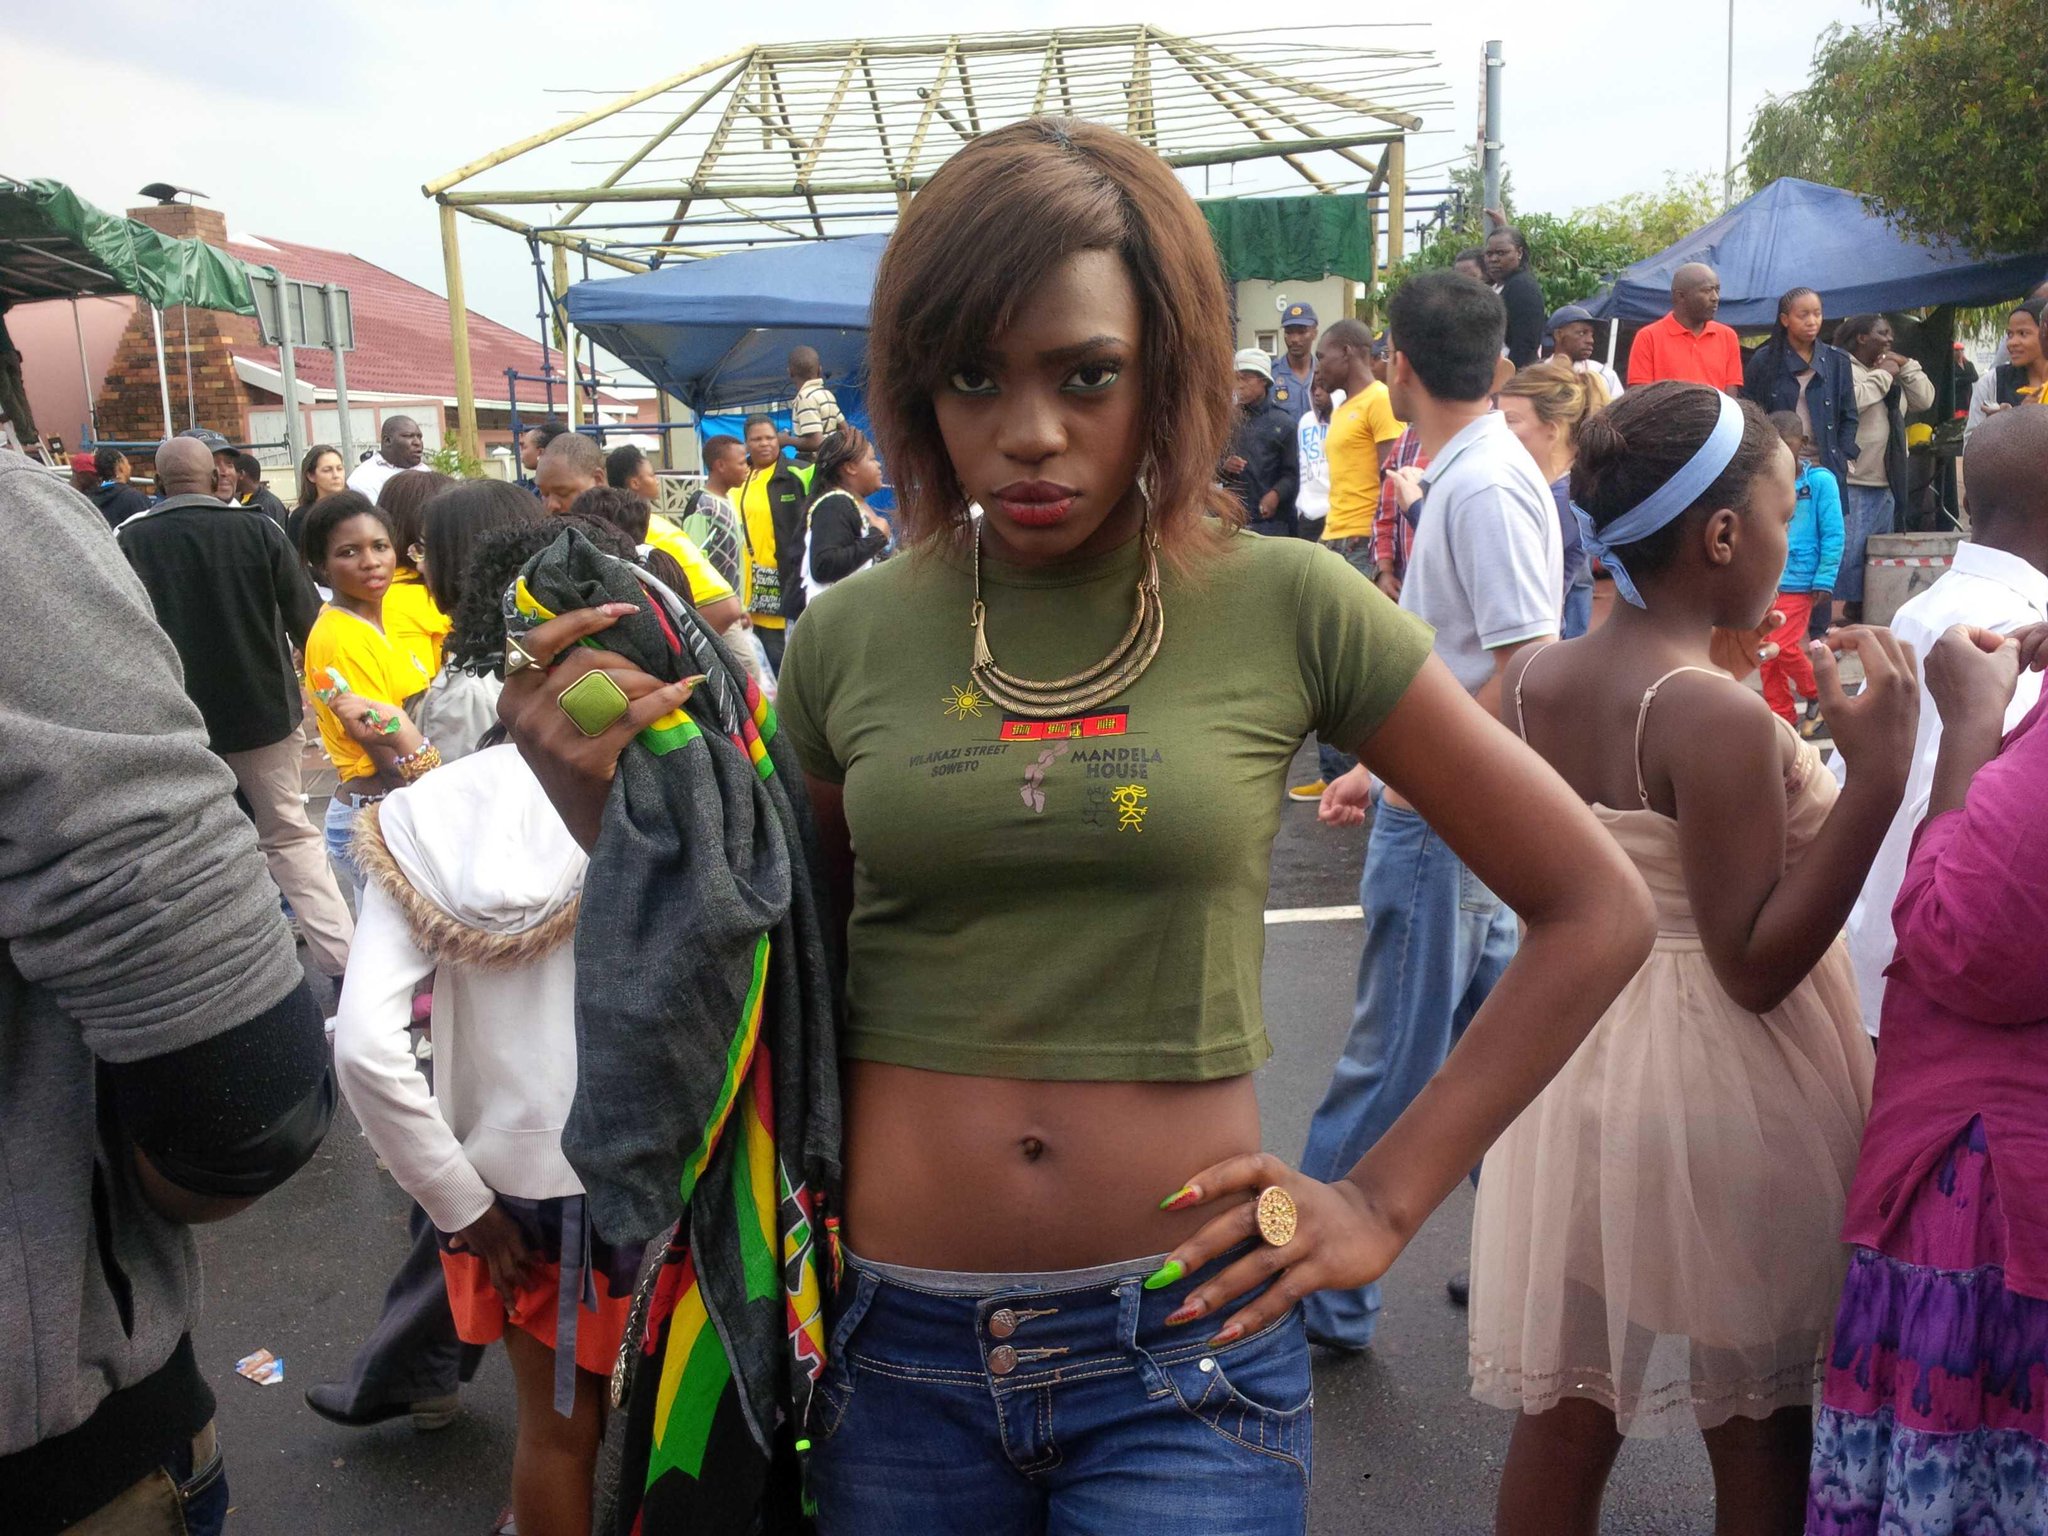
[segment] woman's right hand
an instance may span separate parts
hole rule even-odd
[[[2014,694],[2021,667],[2021,647],[2018,640],[1976,627],[1955,624],[1938,637],[1925,658],[1926,691],[1937,707],[1946,732],[1978,725],[2002,736],[2004,714]]]
[[[376,751],[386,749],[398,756],[410,756],[424,745],[425,738],[402,708],[351,692],[333,697],[330,706],[349,738],[367,750]]]
[[[506,1212],[494,1202],[475,1222],[451,1235],[449,1246],[452,1251],[468,1251],[483,1261],[492,1287],[509,1312],[513,1310],[515,1293],[526,1283],[536,1261],[535,1255],[528,1249],[517,1226]]]
[[[1373,782],[1371,772],[1361,763],[1326,785],[1319,804],[1318,819],[1324,825],[1338,827],[1356,827],[1364,824],[1370,807],[1370,796]]]
[[[1889,629],[1859,625],[1831,631],[1825,641],[1814,642],[1811,649],[1822,712],[1835,746],[1853,773],[1878,772],[1894,776],[1903,790],[1918,725],[1919,689],[1913,656]],[[1851,698],[1842,687],[1836,667],[1836,651],[1856,654],[1864,670],[1864,688]]]
[[[2007,636],[2017,645],[2019,653],[2019,667],[2022,672],[2048,670],[2048,623],[2040,623],[2021,628]]]
[[[643,727],[682,706],[693,691],[693,683],[663,684],[614,652],[576,645],[581,638],[600,632],[637,609],[632,603],[615,603],[566,613],[520,636],[520,645],[539,663],[508,676],[498,707],[499,717],[574,838],[587,850],[595,845],[609,788],[625,746]],[[610,728],[595,736],[586,736],[558,705],[561,694],[580,677],[597,670],[605,671],[627,696],[630,708]]]

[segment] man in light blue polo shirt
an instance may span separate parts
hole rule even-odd
[[[1283,353],[1273,358],[1271,401],[1287,410],[1291,419],[1298,424],[1302,415],[1311,409],[1310,391],[1315,375],[1315,346],[1319,329],[1317,316],[1313,306],[1304,302],[1293,302],[1282,311]]]
[[[1392,297],[1390,387],[1394,412],[1415,429],[1430,467],[1389,473],[1423,501],[1399,602],[1435,628],[1434,651],[1484,708],[1497,713],[1503,672],[1517,651],[1559,635],[1563,577],[1562,537],[1551,493],[1537,466],[1490,403],[1509,366],[1502,357],[1506,308],[1486,285],[1456,272],[1432,272],[1410,279]],[[1323,812],[1376,802],[1360,890],[1366,930],[1353,1025],[1309,1134],[1300,1168],[1311,1178],[1340,1179],[1398,1118],[1442,1063],[1513,957],[1518,943],[1516,916],[1470,872],[1413,808],[1389,788],[1373,797],[1371,777],[1361,765],[1329,785]],[[1303,1303],[1309,1338],[1328,1347],[1360,1351],[1372,1342],[1381,1298],[1375,1286],[1317,1292]]]

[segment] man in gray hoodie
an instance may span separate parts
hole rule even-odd
[[[318,1148],[335,1101],[321,1023],[228,768],[209,751],[203,720],[181,685],[177,656],[101,515],[82,497],[20,456],[0,451],[0,521],[15,534],[0,568],[0,601],[12,642],[0,649],[0,1506],[7,1531],[27,1536],[64,1531],[93,1515],[124,1533],[218,1532],[228,1505],[209,1393],[190,1343],[201,1283],[190,1224],[229,1216],[292,1175]]]

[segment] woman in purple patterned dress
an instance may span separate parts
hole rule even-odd
[[[1930,802],[1895,909],[1898,951],[1888,977],[1872,1107],[1844,1231],[1854,1250],[1838,1314],[1815,1437],[1807,1518],[1808,1536],[2041,1536],[2048,1531],[2048,698],[2001,742],[2002,718],[2022,666],[2048,663],[2048,625],[2007,638],[1959,627],[1942,636],[1925,659],[1927,691],[1941,711],[1944,732]]]

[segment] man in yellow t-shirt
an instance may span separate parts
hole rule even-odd
[[[1320,539],[1368,578],[1374,576],[1374,520],[1379,504],[1382,470],[1404,428],[1393,412],[1388,387],[1372,371],[1372,335],[1360,321],[1346,318],[1323,329],[1316,348],[1315,380],[1334,394],[1341,390],[1346,396],[1332,414],[1325,439],[1330,503]],[[1326,743],[1318,742],[1320,777],[1288,789],[1289,798],[1298,803],[1318,803],[1328,782],[1348,771],[1355,760]]]
[[[677,561],[690,585],[690,599],[707,621],[722,631],[739,617],[740,609],[732,589],[677,526],[653,512],[646,499],[625,492],[635,510],[647,514],[646,528],[629,530],[637,542],[661,549]],[[606,487],[607,467],[605,456],[593,439],[574,433],[555,438],[543,451],[536,471],[542,499],[552,517],[572,512],[585,492]],[[595,514],[615,523],[622,521],[600,510]]]
[[[1336,322],[1323,332],[1317,348],[1316,376],[1333,394],[1341,389],[1347,397],[1334,411],[1325,441],[1330,481],[1330,508],[1321,537],[1369,578],[1373,573],[1373,521],[1378,508],[1383,466],[1404,426],[1393,414],[1388,388],[1372,373],[1371,335],[1360,321],[1348,319]]]
[[[613,450],[605,456],[605,476],[608,487],[631,497],[645,517],[645,524],[627,529],[640,545],[660,550],[673,558],[687,579],[690,600],[707,622],[722,634],[741,619],[743,610],[733,587],[690,536],[674,522],[654,510],[661,493],[660,480],[641,448],[628,444]]]
[[[673,523],[658,513],[650,513],[644,542],[649,547],[667,553],[682,570],[688,583],[690,600],[708,624],[722,633],[742,617],[743,610],[738,596],[695,543]]]

